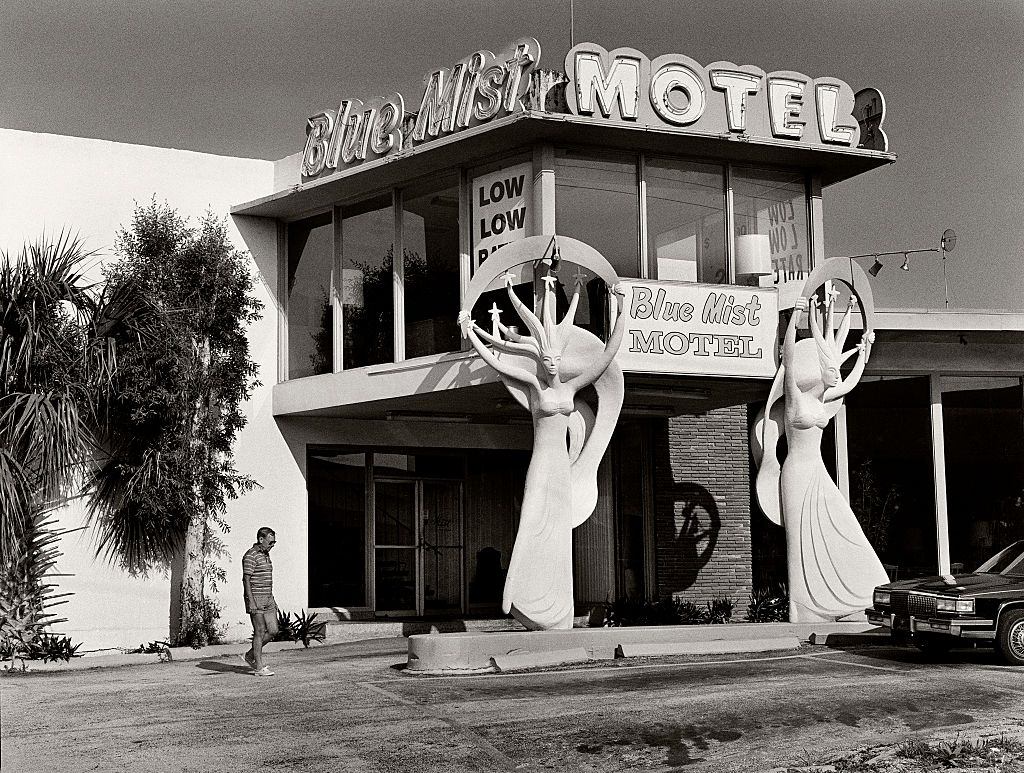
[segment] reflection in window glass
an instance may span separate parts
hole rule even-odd
[[[758,277],[743,273],[744,256],[769,255],[776,284],[792,280],[802,280],[810,268],[808,243],[807,190],[802,172],[734,167],[732,171],[731,181],[734,195],[734,221],[737,261],[737,284],[758,285]]]
[[[333,316],[330,300],[331,274],[333,262],[333,240],[331,214],[328,213],[289,225],[287,233],[288,263],[288,379],[332,372],[333,368]]]
[[[459,193],[457,180],[451,179],[447,185],[407,190],[403,197],[403,215],[406,358],[460,350],[460,334],[456,321],[459,310]]]
[[[723,283],[727,281],[727,266],[724,170],[719,166],[652,157],[645,164],[649,264],[656,267],[657,279],[693,282]]]
[[[341,285],[344,327],[343,366],[347,369],[393,361],[393,280],[392,273],[394,234],[394,216],[390,194],[352,207],[346,207],[342,213],[342,253],[343,259]]]
[[[572,237],[591,245],[605,257],[620,277],[639,277],[639,193],[636,158],[632,155],[556,150],[555,168],[556,184],[556,229],[558,234]],[[607,332],[607,298],[604,283],[584,269],[590,277],[582,291],[575,322],[602,338]],[[577,265],[563,261],[560,268],[559,313],[563,312],[566,296],[571,297]]]
[[[576,238],[594,247],[608,260],[620,277],[637,277],[639,264],[639,192],[636,157],[624,154],[603,154],[557,150],[555,160],[556,198],[556,229],[558,234]]]

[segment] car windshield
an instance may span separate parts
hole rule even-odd
[[[989,573],[1007,576],[1024,577],[1024,540],[1011,545],[988,560],[977,569],[978,573]]]

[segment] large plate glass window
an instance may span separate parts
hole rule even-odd
[[[393,284],[394,214],[391,195],[387,194],[342,210],[342,255],[341,298],[343,306],[343,367],[347,369],[393,361]]]
[[[288,375],[290,379],[333,372],[333,315],[330,298],[331,274],[333,263],[333,238],[331,212],[290,224],[287,229],[288,357]]]
[[[578,239],[594,247],[610,262],[620,277],[639,277],[639,188],[637,172],[637,157],[633,154],[603,153],[556,148],[555,160],[556,202],[556,230],[558,234]],[[576,317],[577,324],[599,335],[604,335],[604,321],[607,316],[607,295],[602,281],[591,276],[579,304]],[[567,306],[566,296],[571,297],[577,266],[564,262],[560,272],[559,307]]]
[[[810,267],[806,179],[801,171],[732,167],[731,184],[733,192],[733,217],[735,236],[736,284],[756,286],[760,284],[760,270],[770,271],[777,286],[790,281],[803,281]]]
[[[459,189],[457,176],[451,175],[430,184],[407,188],[403,193],[405,352],[407,358],[460,350],[460,334],[456,321],[459,309],[460,268],[459,217]]]
[[[1018,377],[941,376],[940,381],[944,438],[950,557],[954,574],[973,571],[988,558],[1018,540],[1024,539],[1024,380]]]
[[[308,530],[309,602],[310,607],[364,607],[368,605],[366,562],[367,539],[366,526],[366,466],[364,453],[339,453],[327,451],[310,454],[308,462],[309,522]]]
[[[648,265],[655,266],[657,279],[721,284],[728,282],[724,167],[653,156],[645,160]]]

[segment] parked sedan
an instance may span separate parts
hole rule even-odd
[[[930,577],[889,583],[874,589],[873,608],[866,610],[869,622],[890,628],[895,638],[908,638],[924,650],[945,651],[959,640],[993,642],[1007,663],[1024,666],[1024,540],[1014,543],[988,560],[973,573]]]

